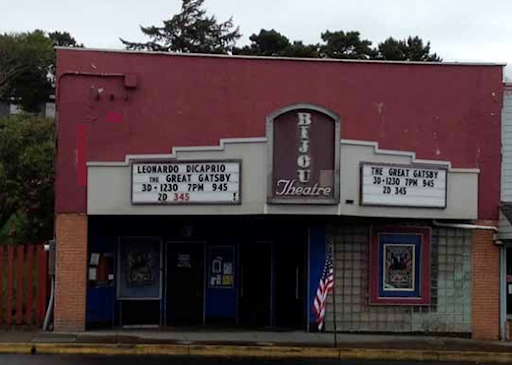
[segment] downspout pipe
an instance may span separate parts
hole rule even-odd
[[[49,275],[51,279],[51,292],[49,301],[46,313],[43,324],[42,331],[48,331],[53,312],[55,300],[55,285],[56,287],[55,278],[55,272],[56,240],[54,239],[47,242],[49,243],[44,245],[44,249],[49,252],[48,259],[48,265]]]
[[[54,306],[55,294],[55,277],[53,274],[51,277],[51,293],[49,302],[48,306],[43,325],[42,331],[47,331],[49,330],[49,326],[53,311]]]

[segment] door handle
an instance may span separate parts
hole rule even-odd
[[[296,278],[295,285],[295,297],[297,301],[299,298],[299,268],[297,265],[296,270]]]

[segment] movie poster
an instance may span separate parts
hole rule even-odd
[[[373,227],[372,232],[370,266],[370,304],[403,305],[428,305],[431,300],[430,265],[430,227],[389,227]]]
[[[143,298],[148,299],[160,299],[160,284],[161,278],[160,274],[161,254],[161,244],[160,239],[148,238],[123,238],[120,243],[119,252],[118,296],[119,299],[139,299]]]
[[[414,291],[414,284],[415,280],[414,276],[415,270],[415,246],[406,244],[384,244],[383,283],[383,290],[402,291]]]

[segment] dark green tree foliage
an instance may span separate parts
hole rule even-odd
[[[52,83],[54,78],[55,64],[55,55],[53,47],[57,45],[79,47],[83,45],[77,43],[75,39],[67,32],[55,32],[48,34],[40,30],[26,33],[12,33],[0,34],[0,100],[14,100],[27,112],[38,112],[40,107],[54,92]]]
[[[54,47],[63,47],[80,48],[84,48],[83,44],[76,42],[78,41],[67,32],[63,32],[56,31],[48,33],[48,37],[52,42]],[[49,77],[52,83],[52,86],[54,86],[55,82],[56,67],[55,56],[53,62],[51,65],[49,71]]]
[[[373,59],[378,54],[375,50],[371,48],[371,42],[360,38],[359,32],[346,32],[341,31],[333,32],[327,31],[322,34],[323,43],[306,45],[300,41],[296,41],[291,43],[287,37],[273,29],[269,30],[262,29],[259,34],[254,34],[250,37],[251,45],[235,50],[235,54],[262,56],[317,58],[322,57],[327,58],[350,59]]]
[[[378,52],[377,59],[386,60],[413,61],[419,61],[440,62],[443,60],[435,53],[430,53],[430,42],[424,45],[423,40],[417,36],[413,37],[409,37],[405,40],[397,40],[391,37],[378,45]]]
[[[21,114],[0,120],[0,244],[32,242],[40,242],[51,238],[53,234],[54,202],[53,184],[54,180],[54,124],[52,120],[33,117],[29,114]]]
[[[121,39],[127,48],[133,50],[145,50],[171,52],[196,53],[206,53],[225,54],[231,52],[240,36],[239,27],[235,27],[232,18],[224,22],[218,22],[215,16],[208,16],[205,9],[202,8],[204,0],[183,0],[182,5],[181,12],[175,15],[169,20],[163,21],[163,26],[159,27],[153,26],[145,27],[141,27],[142,32],[151,39],[149,42],[143,43],[131,42]]]
[[[46,36],[44,32],[36,30],[36,31],[29,33],[6,34],[0,35],[0,99],[13,98],[20,100],[21,105],[25,110],[32,111],[37,111],[40,103],[47,100],[52,91],[51,83],[48,76],[48,72],[54,62],[55,57],[53,51],[53,46],[51,40]]]
[[[84,48],[83,44],[77,42],[77,41],[74,37],[73,38],[69,32],[65,32],[55,31],[54,32],[50,32],[49,31],[48,36],[53,43],[54,46]]]
[[[377,49],[372,48],[372,42],[361,38],[360,33],[356,31],[345,32],[341,31],[332,32],[328,31],[321,34],[323,43],[306,45],[299,41],[291,42],[286,36],[273,29],[269,30],[262,29],[259,34],[253,34],[250,38],[250,45],[235,49],[233,53],[242,55],[265,56],[315,58],[355,59],[370,60],[383,60],[420,61],[439,62],[443,60],[435,53],[430,54],[430,41],[425,45],[422,40],[417,36],[402,40],[397,40],[391,37],[379,44]]]
[[[273,29],[269,30],[262,29],[259,34],[253,34],[250,38],[251,44],[242,48],[234,49],[234,54],[276,57],[287,57],[310,58],[314,58],[319,57],[318,49],[318,45],[305,45],[300,41],[294,41],[292,44],[289,39],[285,36]]]
[[[405,49],[403,41],[396,40],[390,37],[378,45],[378,52],[377,59],[388,60],[405,60],[406,58]]]
[[[283,56],[291,45],[291,44],[288,38],[273,29],[269,30],[261,29],[260,33],[251,35],[250,39],[251,43],[249,46],[245,46],[236,53],[247,55],[270,56]]]
[[[319,50],[319,46],[316,44],[306,45],[301,41],[294,41],[292,45],[288,49],[285,56],[289,57],[306,58],[320,58]]]
[[[161,27],[155,26],[141,27],[142,32],[150,38],[150,42],[132,42],[121,39],[127,49],[169,52],[232,54],[274,57],[356,59],[366,60],[377,59],[387,60],[442,61],[436,54],[430,54],[430,41],[425,46],[419,37],[411,37],[403,41],[397,41],[391,38],[380,44],[378,48],[372,47],[372,42],[366,39],[362,39],[358,31],[332,31],[327,30],[321,34],[322,44],[305,44],[301,41],[292,41],[284,35],[273,29],[269,30],[261,29],[259,33],[250,36],[250,44],[242,47],[236,47],[236,43],[241,36],[239,27],[235,27],[232,18],[225,22],[219,23],[214,16],[209,16],[203,6],[205,0],[182,0],[181,12],[164,21]]]
[[[355,31],[343,32],[345,31],[337,31],[333,32],[327,31],[321,34],[321,38],[325,43],[320,47],[320,51],[323,57],[341,59],[371,59],[376,57],[377,53],[371,46],[372,42],[365,39],[361,39],[359,32]]]

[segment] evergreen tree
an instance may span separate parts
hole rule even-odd
[[[295,41],[286,49],[285,54],[286,57],[307,58],[320,58],[319,48],[319,44],[312,44],[306,45],[301,41]]]
[[[50,32],[48,33],[48,37],[52,41],[54,46],[84,48],[83,44],[77,42],[75,38],[71,36],[70,32],[66,32],[54,31],[55,32]]]
[[[55,55],[53,47],[58,45],[65,46],[83,47],[67,32],[55,32],[47,34],[39,29],[32,32],[0,34],[0,100],[14,101],[20,105],[23,110],[30,112],[38,112],[42,104],[48,101],[54,90],[53,84],[55,72]]]
[[[328,30],[320,35],[324,43],[320,48],[322,56],[327,58],[346,59],[371,59],[376,57],[377,53],[371,46],[372,42],[368,40],[360,38],[360,33],[356,31],[351,31],[347,32],[341,31],[330,32]]]
[[[426,61],[433,62],[440,62],[443,60],[435,53],[430,53],[430,42],[424,45],[423,40],[417,36],[413,37],[409,37],[403,40],[397,40],[391,37],[390,37],[378,45],[378,52],[377,59],[386,60],[414,61],[418,61],[422,62]]]
[[[292,43],[287,37],[273,29],[269,30],[261,29],[259,34],[253,34],[250,38],[251,44],[242,48],[236,48],[233,53],[235,54],[261,56],[289,57],[306,58],[315,58],[319,57],[318,49],[318,45],[306,45],[301,41],[295,41]]]
[[[261,29],[259,34],[253,34],[250,38],[251,44],[235,51],[238,54],[264,56],[283,56],[287,49],[291,44],[288,38],[273,29],[269,30]]]
[[[163,26],[160,27],[154,26],[145,27],[141,26],[141,31],[152,40],[145,43],[132,42],[121,39],[126,48],[132,50],[145,50],[169,52],[198,53],[206,53],[225,54],[231,52],[240,36],[239,27],[235,27],[232,18],[224,22],[218,22],[215,16],[208,16],[203,6],[204,0],[182,0],[181,12],[173,16],[171,19],[163,21]]]

